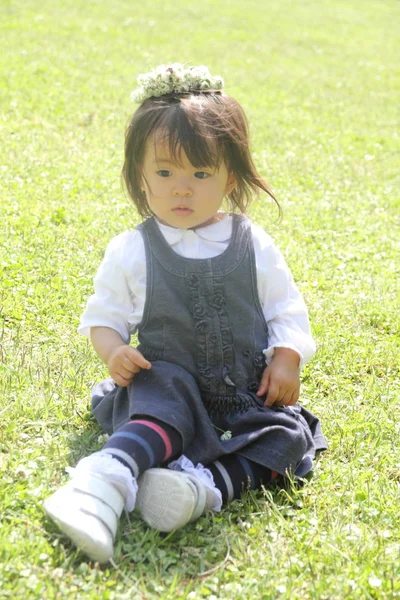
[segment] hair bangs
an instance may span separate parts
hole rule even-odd
[[[155,146],[164,145],[172,161],[178,165],[182,165],[182,150],[192,165],[198,168],[201,167],[218,168],[225,159],[224,148],[213,131],[204,123],[203,119],[198,119],[196,112],[184,110],[183,103],[178,103],[171,106],[169,111],[164,112],[155,129],[152,133],[153,141]]]

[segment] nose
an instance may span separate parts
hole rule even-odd
[[[181,180],[177,181],[175,186],[173,190],[173,196],[176,197],[191,197],[193,192],[187,180],[185,179],[179,179]]]

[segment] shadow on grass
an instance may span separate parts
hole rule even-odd
[[[120,531],[116,546],[115,560],[121,569],[128,573],[134,566],[136,578],[148,578],[150,573],[165,581],[179,580],[187,584],[194,580],[208,576],[215,572],[239,561],[242,569],[245,562],[246,548],[256,537],[268,533],[269,518],[287,521],[293,512],[302,508],[302,504],[299,495],[305,482],[294,482],[289,479],[257,491],[245,491],[242,498],[232,502],[219,513],[211,512],[180,530],[167,534],[163,534],[149,529],[135,512],[125,516],[121,521]]]

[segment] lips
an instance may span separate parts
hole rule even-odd
[[[180,206],[173,209],[172,209],[175,214],[179,216],[188,216],[192,214],[193,212],[193,210],[187,207],[183,206]]]

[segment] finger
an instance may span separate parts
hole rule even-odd
[[[293,393],[290,401],[288,405],[292,406],[293,405],[298,401],[299,397],[299,391],[297,388]]]
[[[116,384],[122,387],[127,387],[131,382],[132,377],[128,378],[130,379],[120,376],[122,375],[116,374],[113,377],[114,380]]]
[[[133,372],[134,374],[134,365],[128,369],[123,366],[124,365],[119,365],[116,372],[119,376],[129,381],[132,377]]]
[[[264,373],[260,383],[260,385],[256,395],[260,396],[264,395],[267,391],[269,385],[270,379],[270,375],[267,369]]]
[[[137,349],[130,347],[128,349],[128,355],[129,359],[133,362],[133,364],[137,365],[142,368],[146,369],[150,369],[151,368],[151,364]]]
[[[125,356],[122,361],[120,366],[126,370],[130,373],[138,373],[140,370],[142,368],[135,363],[127,356]]]
[[[279,388],[280,387],[275,384],[270,384],[269,388],[268,389],[267,397],[265,401],[264,405],[269,407],[273,405],[276,401],[279,396]]]
[[[285,391],[281,391],[280,396],[277,400],[276,404],[280,406],[288,406],[291,400],[292,396],[291,390],[287,390]]]

